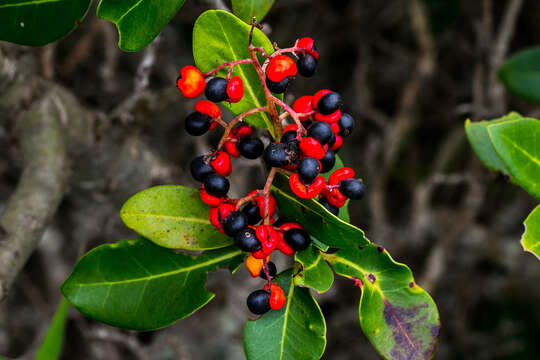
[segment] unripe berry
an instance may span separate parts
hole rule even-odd
[[[205,134],[209,129],[212,121],[212,117],[208,116],[197,111],[192,113],[186,118],[185,123],[185,128],[188,133],[193,136],[199,136]]]
[[[235,103],[240,101],[242,98],[244,93],[244,89],[242,79],[238,76],[233,76],[229,81],[226,88],[226,92],[228,99],[231,103]]]
[[[270,277],[271,278],[275,277],[277,273],[277,269],[275,264],[273,262],[269,261],[267,264],[268,268],[268,272]],[[266,276],[266,275],[264,271],[264,267],[262,268],[258,276],[265,280],[269,280]]]
[[[332,137],[333,133],[330,125],[324,122],[319,122],[319,121],[312,124],[309,128],[307,132],[307,136],[315,138],[318,142],[322,145],[328,144]]]
[[[305,185],[309,185],[312,184],[316,177],[319,175],[321,166],[319,161],[310,157],[306,157],[299,161],[298,169],[298,173],[300,181]]]
[[[326,173],[331,170],[334,166],[336,161],[335,154],[332,150],[327,150],[326,154],[325,155],[321,160],[320,158],[321,168],[321,173]]]
[[[270,295],[267,291],[263,290],[256,290],[249,295],[247,299],[247,305],[249,310],[254,314],[261,315],[269,311],[270,307],[269,303]]]
[[[297,68],[295,62],[289,57],[285,55],[278,55],[271,58],[271,59],[266,70],[266,75],[270,81],[275,82],[279,82],[286,77],[290,77],[295,76],[297,72]]]
[[[307,249],[307,248],[311,242],[309,235],[304,230],[296,229],[290,229],[284,233],[284,240],[296,251],[301,251]]]
[[[289,84],[289,78],[287,77],[283,78],[281,81],[277,82],[272,81],[267,77],[265,81],[268,88],[272,93],[280,94],[284,93],[287,89]]]
[[[206,158],[203,156],[198,156],[191,161],[190,168],[191,174],[194,179],[200,182],[204,181],[206,177],[214,172],[213,168],[204,160]]]
[[[178,88],[186,98],[194,98],[200,96],[204,92],[206,84],[204,78],[199,69],[193,66],[184,66],[180,71],[180,75],[177,79],[177,83],[176,84]]]
[[[224,219],[223,224],[223,229],[226,235],[233,237],[247,226],[247,219],[244,214],[239,211],[233,211]]]
[[[203,184],[206,191],[211,195],[218,197],[222,197],[226,196],[229,190],[230,186],[229,180],[220,175],[214,173],[207,176],[204,180]]]
[[[355,179],[350,178],[348,179],[341,180],[339,189],[342,194],[348,198],[358,200],[362,198],[365,192],[365,187],[362,181]]]
[[[242,251],[249,252],[254,252],[261,249],[261,242],[257,239],[256,235],[255,230],[249,228],[245,228],[236,234],[235,239],[235,243]]]
[[[287,149],[286,144],[280,143],[270,143],[266,148],[263,155],[263,158],[266,164],[272,167],[280,167],[284,166],[288,164],[288,158],[286,150]]]
[[[317,59],[313,56],[311,54],[305,53],[307,54],[300,54],[298,59],[297,61],[297,65],[298,73],[303,76],[306,77],[311,77],[315,74],[317,66]]]
[[[241,155],[249,159],[256,159],[260,157],[263,153],[264,149],[264,145],[260,139],[255,137],[244,137],[239,140],[237,144],[237,148]]]
[[[339,135],[344,138],[350,135],[354,128],[354,124],[355,126],[354,120],[350,114],[346,113],[342,113],[342,115],[340,119],[339,119],[337,123],[339,126]]]
[[[228,83],[226,79],[219,77],[214,77],[206,84],[205,95],[209,100],[216,103],[222,101],[227,100],[228,96],[227,95],[227,85]]]
[[[318,100],[317,107],[318,112],[324,115],[328,115],[333,113],[342,108],[342,102],[341,98],[339,94],[335,92],[331,92],[324,95]]]

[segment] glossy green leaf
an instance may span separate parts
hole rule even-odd
[[[319,241],[331,247],[337,247],[342,248],[368,244],[369,242],[365,237],[363,231],[352,225],[340,219],[332,214],[316,201],[312,199],[299,199],[290,189],[287,178],[279,173],[275,179],[271,189],[280,210],[287,218],[298,222],[311,234],[315,234]]]
[[[502,82],[510,92],[528,101],[540,103],[540,47],[534,47],[519,52],[508,59],[499,70],[498,74]]]
[[[540,206],[537,206],[529,215],[524,222],[525,227],[525,231],[522,237],[521,242],[524,250],[529,252],[536,256],[540,260]]]
[[[320,293],[326,292],[332,286],[334,278],[333,271],[323,258],[319,250],[311,244],[306,250],[296,253],[295,260],[300,264],[299,273],[294,276],[294,283],[298,286],[310,287]]]
[[[197,256],[178,253],[158,246],[144,239],[139,239],[134,241],[121,241],[117,243],[102,245],[90,251],[79,260],[72,273],[62,286],[62,292],[72,305],[85,315],[108,324],[118,327],[144,331],[162,328],[190,315],[208,303],[215,296],[205,289],[207,273],[220,267],[236,269],[245,256],[236,246],[209,251]]]
[[[375,348],[384,359],[399,359],[422,360],[432,358],[440,330],[440,323],[438,311],[431,297],[415,283],[410,269],[405,265],[396,263],[383,248],[371,244],[360,248],[350,249],[343,249],[334,254],[324,254],[325,259],[330,262],[334,270],[338,274],[358,281],[362,289],[359,308],[360,324],[364,333]]]
[[[193,30],[193,52],[196,65],[203,72],[207,72],[226,62],[250,58],[248,47],[250,26],[245,23],[230,13],[218,10],[205,11],[197,20]],[[252,64],[243,64],[235,67],[233,74],[241,77],[244,84],[244,98],[236,104],[221,103],[236,115],[242,113],[253,108],[266,105],[266,100],[260,80]],[[273,127],[269,118],[264,113],[260,113],[246,117],[246,121],[258,127],[267,129],[273,133]],[[258,47],[264,47],[267,53],[273,53],[273,46],[269,39],[259,29],[255,29],[253,36],[253,44]],[[228,69],[223,69],[218,72],[218,76],[226,77]]]
[[[258,22],[261,22],[274,4],[274,0],[232,0],[232,9],[234,14],[238,17],[245,22],[249,24],[252,22],[253,17],[257,18]]]
[[[101,0],[97,10],[97,14],[99,18],[110,21],[116,25],[119,35],[119,48],[125,51],[137,51],[143,48],[151,42],[162,30],[181,7],[186,0]]]
[[[92,0],[4,0],[0,2],[0,40],[3,40],[24,45],[39,46],[56,41],[74,30],[85,17]]]
[[[60,358],[66,323],[69,307],[69,302],[63,296],[61,301],[43,341],[40,346],[35,357],[35,360],[55,360]]]
[[[536,198],[540,200],[540,121],[532,118],[521,118],[521,119],[509,121],[488,126],[488,131],[492,144],[496,151],[508,170],[512,181],[520,186]]]
[[[305,360],[320,359],[324,351],[326,343],[326,324],[320,308],[307,288],[295,287],[293,281],[291,281],[292,271],[288,270],[277,276],[277,282],[284,291],[287,298],[287,303],[283,308],[277,311],[269,311],[259,319],[255,321],[249,320],[246,324],[244,330],[244,348],[247,360]]]
[[[517,113],[513,112],[503,117],[489,121],[471,122],[468,118],[465,123],[465,130],[469,141],[473,149],[485,166],[492,170],[495,170],[507,174],[508,171],[496,152],[491,143],[487,129],[487,126],[521,118],[521,116]]]
[[[232,239],[220,233],[215,227],[210,224],[208,216],[209,206],[203,203],[200,199],[198,190],[189,187],[170,185],[164,185],[146,189],[132,196],[123,206],[120,212],[121,218],[127,226],[143,236],[161,246],[169,248],[193,250],[201,250],[221,248],[232,244]]]

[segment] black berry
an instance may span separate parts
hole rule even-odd
[[[291,143],[289,142],[297,141],[297,135],[296,131],[290,130],[289,130],[282,135],[281,142],[284,143]]]
[[[330,150],[327,150],[326,154],[324,156],[320,161],[321,165],[321,173],[326,173],[333,169],[336,160],[334,151]]]
[[[228,193],[230,186],[228,179],[220,175],[214,173],[209,175],[205,178],[203,183],[205,191],[209,194],[216,197],[224,197]]]
[[[287,147],[286,144],[280,143],[270,143],[264,151],[263,158],[267,165],[274,167],[280,167],[284,166],[288,164],[288,156],[286,151]]]
[[[242,213],[238,211],[232,211],[226,218],[223,223],[223,229],[227,235],[233,237],[247,226],[247,220],[246,216]]]
[[[250,225],[254,225],[260,222],[262,219],[259,208],[257,204],[249,203],[243,207],[242,212],[246,215],[248,224]]]
[[[346,113],[342,113],[342,114],[341,118],[337,122],[339,126],[339,131],[338,135],[339,135],[344,138],[348,136],[352,133],[355,124],[354,120],[350,114]]]
[[[304,250],[308,247],[311,242],[309,235],[303,230],[294,228],[289,230],[284,233],[284,239],[290,247],[296,251],[300,251]]]
[[[310,54],[305,53],[307,54],[300,54],[297,63],[297,69],[299,74],[305,77],[310,77],[314,75],[316,70],[317,64],[317,59],[313,56]]]
[[[269,300],[270,296],[269,292],[262,290],[256,290],[250,294],[247,298],[247,305],[249,310],[253,313],[258,315],[262,315],[270,310]]]
[[[264,145],[260,139],[255,137],[242,137],[237,144],[237,148],[241,155],[249,159],[256,159],[260,157],[263,153],[264,149]]]
[[[255,230],[249,228],[245,228],[236,234],[235,239],[235,243],[242,251],[249,252],[253,252],[261,249],[261,242],[257,239],[256,235]]]
[[[342,103],[341,98],[339,94],[335,92],[331,92],[321,97],[317,104],[317,111],[324,115],[328,115],[333,113],[342,107]]]
[[[205,95],[207,99],[215,103],[223,101],[228,99],[227,92],[227,85],[228,83],[226,79],[219,77],[214,77],[206,84]]]
[[[363,196],[365,191],[365,187],[362,181],[355,179],[345,179],[340,182],[340,186],[339,188],[340,192],[348,198],[356,200],[360,200]]]
[[[280,82],[275,82],[271,81],[267,76],[266,80],[266,84],[269,90],[274,93],[279,94],[284,93],[286,90],[289,84],[289,78],[287,77],[283,78]]]
[[[189,114],[185,121],[185,128],[188,133],[193,136],[199,136],[205,134],[209,129],[212,121],[211,117],[205,114],[199,112],[196,112]]]
[[[275,264],[272,262],[270,260],[267,264],[268,268],[268,272],[270,277],[271,278],[275,277],[277,273],[277,269]],[[264,267],[260,272],[259,276],[265,280],[268,280],[264,271]]]
[[[191,161],[190,168],[191,174],[194,179],[200,182],[203,182],[207,176],[215,172],[214,171],[213,169],[209,164],[204,161],[204,156],[198,156]]]
[[[326,122],[317,121],[309,128],[307,132],[307,136],[315,138],[321,145],[325,145],[331,140],[333,133],[331,128],[329,124],[325,123]]]
[[[329,203],[325,197],[321,197],[318,201],[322,206],[326,208],[329,212],[336,216],[338,216],[339,212],[339,208],[336,207]]]
[[[320,172],[320,165],[319,161],[314,158],[310,157],[306,157],[299,161],[298,168],[298,173],[300,180],[304,185],[308,185],[312,183],[319,174]]]

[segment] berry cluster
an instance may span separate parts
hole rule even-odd
[[[354,171],[347,167],[335,170],[327,181],[320,175],[333,169],[335,164],[335,153],[341,148],[344,138],[350,135],[354,127],[354,120],[350,115],[341,111],[342,103],[340,95],[330,90],[320,90],[312,96],[302,96],[290,107],[274,95],[285,92],[291,80],[298,74],[307,77],[314,76],[319,56],[310,37],[297,40],[293,47],[280,49],[276,46],[273,54],[267,54],[263,48],[254,47],[251,42],[254,22],[249,37],[250,58],[223,63],[213,70],[204,74],[194,66],[183,66],[176,85],[186,98],[196,98],[204,94],[208,100],[200,100],[195,105],[195,111],[185,119],[185,128],[190,135],[199,136],[221,125],[225,130],[215,150],[208,154],[196,157],[191,163],[191,173],[194,179],[201,182],[200,193],[201,200],[210,206],[209,215],[210,223],[222,233],[234,238],[234,242],[241,250],[250,254],[244,262],[252,277],[261,277],[267,281],[266,286],[248,295],[247,302],[248,309],[255,314],[262,314],[271,309],[278,310],[286,303],[285,293],[273,280],[277,272],[275,264],[270,261],[270,255],[276,250],[288,256],[309,247],[312,239],[299,223],[276,217],[276,201],[270,193],[270,187],[277,171],[288,175],[290,188],[299,197],[305,199],[315,198],[335,216],[348,199],[361,199],[365,190],[361,180],[354,178]],[[223,101],[234,103],[241,101],[244,93],[242,78],[233,75],[234,67],[250,63],[258,73],[267,101],[266,106],[255,108],[237,116],[228,123],[223,120],[220,108],[215,104]],[[263,158],[270,171],[264,188],[250,192],[247,196],[237,199],[228,197],[230,185],[228,178],[232,171],[231,157],[236,158],[240,156],[250,159]],[[265,147],[254,128],[243,121],[247,116],[265,111],[273,122],[279,141],[272,141]],[[227,77],[218,77],[217,72],[228,67]],[[263,65],[258,61],[257,54],[263,55],[265,59]],[[282,109],[281,115],[276,112],[276,105]],[[289,117],[294,123],[287,124]]]

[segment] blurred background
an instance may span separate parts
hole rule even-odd
[[[540,43],[540,2],[533,0],[413,0],[344,0],[336,1],[278,0],[264,22],[264,31],[283,48],[302,36],[314,37],[321,57],[315,78],[297,78],[289,90],[289,100],[327,87],[339,92],[358,125],[340,153],[345,163],[355,169],[368,186],[366,199],[351,203],[351,222],[365,230],[371,240],[384,246],[397,261],[410,265],[418,283],[432,294],[441,312],[442,331],[435,359],[538,359],[540,355],[540,262],[521,248],[522,221],[537,204],[529,195],[499,175],[484,168],[468,145],[463,128],[465,119],[479,120],[494,118],[513,110],[529,116],[540,117],[540,108],[508,95],[495,74],[504,59],[517,50]],[[124,201],[138,191],[157,184],[197,185],[189,176],[189,163],[195,154],[206,153],[217,140],[211,136],[195,139],[183,131],[183,120],[192,110],[195,101],[184,100],[174,85],[180,66],[192,64],[191,31],[197,16],[209,8],[229,8],[227,1],[189,0],[151,46],[137,53],[121,53],[113,24],[95,18],[95,8],[75,32],[55,44],[38,49],[0,43],[0,50],[13,67],[0,66],[0,91],[6,74],[19,74],[18,97],[0,92],[0,213],[23,175],[24,159],[19,133],[26,131],[14,119],[37,95],[54,90],[67,112],[60,115],[69,138],[62,187],[56,199],[60,207],[47,218],[44,236],[0,306],[0,355],[24,359],[36,349],[60,300],[59,287],[82,252],[101,244],[136,236],[120,222],[119,210]],[[192,316],[162,331],[139,333],[115,329],[70,311],[62,359],[180,359],[184,360],[243,359],[242,328],[249,315],[244,303],[247,295],[261,284],[242,268],[233,278],[226,270],[210,273],[208,287],[217,294],[215,300]],[[359,290],[348,280],[337,278],[332,289],[318,298],[327,322],[328,343],[324,359],[379,359],[361,332],[358,319]],[[255,161],[235,161],[232,194],[241,195],[264,182],[262,166]],[[285,258],[277,267],[286,267]]]

